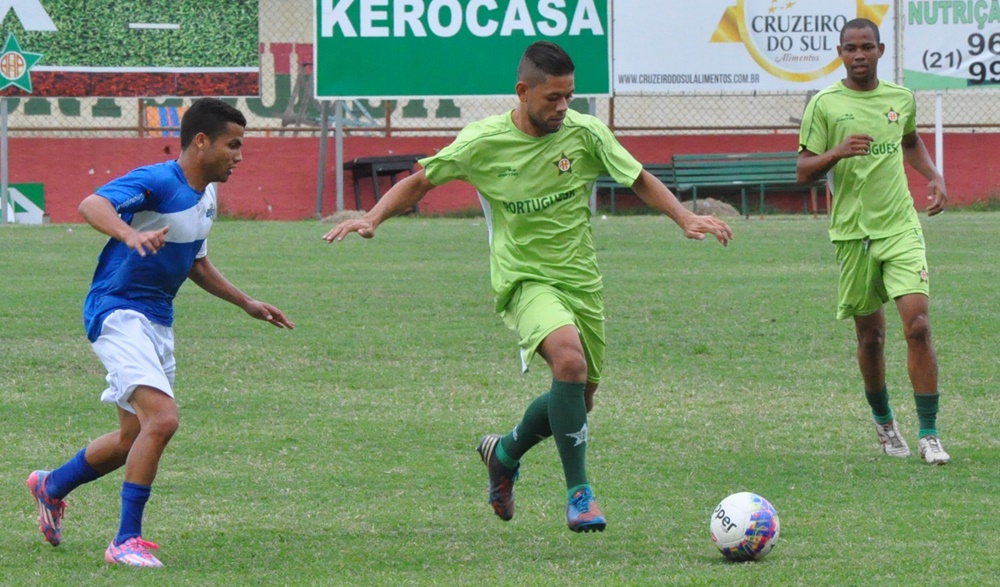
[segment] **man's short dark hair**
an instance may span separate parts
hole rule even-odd
[[[571,58],[560,46],[548,41],[539,41],[530,45],[524,52],[520,61],[517,72],[518,80],[526,83],[530,86],[543,82],[547,76],[566,76],[574,73],[575,67]]]
[[[246,128],[247,122],[245,116],[235,107],[221,100],[214,98],[200,98],[193,103],[184,114],[181,121],[181,149],[185,149],[193,140],[198,133],[203,133],[213,140],[225,132],[227,123],[231,122]]]
[[[881,44],[879,28],[873,21],[865,18],[856,18],[846,23],[842,28],[840,32],[840,44],[843,44],[845,31],[849,29],[864,29],[866,28],[872,30],[877,44]]]

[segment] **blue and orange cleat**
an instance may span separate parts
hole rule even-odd
[[[49,497],[45,485],[45,480],[51,472],[36,470],[31,473],[25,482],[36,502],[38,509],[39,529],[43,534],[46,540],[54,547],[59,545],[61,540],[62,519],[68,504],[63,500]]]
[[[110,544],[105,554],[105,561],[111,564],[124,564],[135,567],[159,568],[165,566],[148,550],[160,548],[157,544],[144,540],[140,537],[133,537],[126,540],[120,545]]]
[[[606,526],[606,520],[602,512],[597,505],[592,490],[588,485],[576,491],[569,499],[567,506],[567,523],[570,529],[575,532],[602,532]]]
[[[503,465],[495,455],[495,449],[501,438],[499,434],[488,434],[481,439],[477,449],[482,461],[486,465],[489,475],[489,502],[497,516],[507,522],[514,517],[515,508],[513,486],[518,477],[520,466],[510,469]]]

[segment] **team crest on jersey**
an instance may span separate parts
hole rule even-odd
[[[896,123],[894,124],[899,124],[899,114],[890,107],[889,111],[885,115],[889,124]]]
[[[563,153],[560,158],[555,164],[559,171],[559,175],[570,172],[572,167],[572,161]]]
[[[919,272],[920,280],[923,282],[927,282],[929,277],[927,269],[923,269]]]

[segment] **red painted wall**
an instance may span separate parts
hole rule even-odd
[[[179,146],[178,138],[80,139],[10,138],[10,183],[40,182],[45,184],[46,210],[54,223],[82,222],[76,211],[79,201],[102,184],[138,166],[177,157]],[[315,138],[249,138],[244,149],[244,159],[230,180],[220,188],[220,207],[224,213],[242,217],[273,220],[295,220],[315,217],[319,141]],[[991,197],[1000,197],[1000,160],[993,155],[1000,152],[1000,133],[944,135],[946,180],[952,206],[960,206]],[[621,142],[642,162],[668,162],[672,153],[698,153],[796,150],[797,136],[790,134],[765,135],[702,135],[622,137]],[[432,154],[450,142],[451,137],[391,138],[347,137],[344,142],[344,161],[357,157],[396,154]],[[432,190],[420,205],[422,214],[436,214],[479,207],[473,187],[461,182],[454,182]],[[326,165],[323,216],[333,213],[335,204],[334,144],[330,140]],[[910,184],[918,209],[925,208],[926,181],[910,169]],[[801,212],[803,199],[796,197],[786,200],[768,200],[768,204]],[[345,208],[354,209],[354,197],[350,173],[345,174]],[[363,208],[371,208],[374,198],[369,180],[363,181]],[[929,151],[934,153],[933,135],[922,135]],[[382,193],[389,188],[389,180],[382,180]]]

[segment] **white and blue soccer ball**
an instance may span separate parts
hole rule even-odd
[[[739,492],[728,496],[720,502],[713,512],[710,524],[711,539],[728,560],[741,561],[760,560],[771,551],[779,537],[779,519],[774,507],[764,498],[752,492]]]

